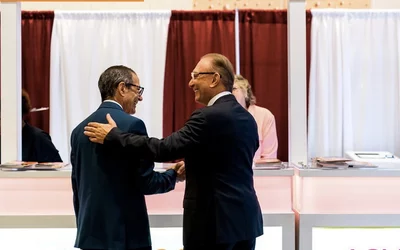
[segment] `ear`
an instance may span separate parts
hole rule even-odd
[[[219,73],[215,73],[213,76],[212,81],[210,85],[211,88],[217,87],[220,82],[221,78],[221,77]]]
[[[123,96],[125,96],[126,90],[125,84],[122,82],[120,82],[117,87],[116,92],[117,90],[118,95]]]

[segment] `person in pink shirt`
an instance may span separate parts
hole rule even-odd
[[[256,105],[256,99],[251,89],[251,87],[247,79],[240,75],[236,75],[235,78],[232,94],[234,95],[239,103],[252,114],[257,124],[258,128],[258,132],[260,143],[260,145],[254,157],[254,161],[258,160],[262,158],[272,159],[276,159],[277,157],[278,142],[276,128],[275,118],[273,114],[267,109]]]

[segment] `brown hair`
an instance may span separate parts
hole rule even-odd
[[[31,103],[29,95],[23,88],[22,91],[22,114],[23,116],[29,114],[32,108],[31,105]]]
[[[250,85],[247,79],[240,75],[237,75],[236,74],[234,83],[242,90],[243,90],[245,94],[245,100],[247,109],[250,105],[252,105],[256,104],[256,98],[253,93]]]

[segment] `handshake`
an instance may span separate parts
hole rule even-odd
[[[185,165],[184,161],[181,161],[177,163],[168,169],[173,169],[177,174],[177,182],[181,182],[185,180],[186,176],[185,175]]]

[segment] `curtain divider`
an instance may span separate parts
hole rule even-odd
[[[235,11],[235,52],[236,70],[236,74],[240,74],[240,47],[239,30],[239,17],[238,8],[236,8]]]

